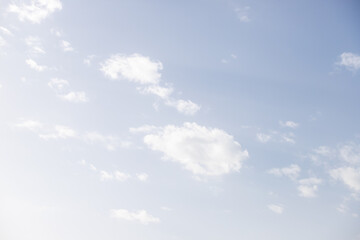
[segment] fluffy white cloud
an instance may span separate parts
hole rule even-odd
[[[16,4],[12,3],[8,6],[7,10],[8,12],[12,12],[17,14],[20,21],[24,21],[25,20],[29,21],[33,23],[39,23],[46,18],[51,14],[57,10],[61,10],[62,8],[62,4],[60,0],[31,0],[29,4],[25,4],[24,2],[20,2]]]
[[[125,209],[112,209],[111,212],[111,217],[124,220],[138,222],[142,224],[146,225],[150,223],[156,223],[160,222],[160,219],[153,216],[147,213],[148,212],[144,210],[134,211],[136,212],[131,212]]]
[[[24,128],[31,131],[37,131],[43,128],[43,124],[37,121],[29,120],[22,120],[24,121],[19,122],[21,123],[15,124],[15,126],[20,128]]]
[[[48,67],[46,66],[37,64],[33,59],[28,59],[24,62],[26,62],[26,65],[27,63],[30,67],[31,68],[37,71],[41,72],[48,69]]]
[[[338,65],[343,66],[350,70],[355,71],[359,69],[360,69],[360,56],[356,54],[348,52],[345,52],[340,55],[341,60],[340,61],[339,63],[338,61]]]
[[[283,127],[293,128],[297,128],[299,125],[298,123],[291,121],[284,121],[286,122],[280,121],[279,124]]]
[[[29,36],[25,38],[25,42],[26,44],[30,49],[30,53],[35,54],[44,54],[46,53],[42,46],[42,43],[39,37],[31,36]]]
[[[123,182],[127,180],[131,177],[131,175],[118,171],[113,172],[115,173],[110,173],[104,170],[100,170],[100,177],[101,181],[105,181],[112,180],[114,179],[118,181]]]
[[[271,136],[266,134],[260,133],[259,133],[256,135],[258,140],[263,143],[265,143],[269,141],[270,141],[271,137]]]
[[[316,194],[318,190],[318,185],[322,183],[322,180],[318,178],[306,178],[308,179],[303,179],[299,180],[299,187],[298,185],[299,196],[307,198],[311,198],[316,197]]]
[[[74,49],[71,45],[70,42],[63,40],[60,42],[60,47],[62,48],[64,52],[67,52],[74,51]]]
[[[301,169],[298,165],[294,164],[293,164],[288,167],[280,168],[273,168],[269,170],[268,169],[268,173],[276,176],[286,176],[293,180],[294,180],[298,177],[301,170]]]
[[[101,70],[104,74],[112,79],[117,79],[119,78],[128,80],[136,83],[143,84],[158,84],[160,80],[161,76],[160,71],[163,67],[161,62],[157,61],[152,61],[149,57],[145,57],[139,54],[133,54],[129,56],[120,54],[118,54],[111,57],[104,62],[101,66]]]
[[[163,68],[161,61],[153,61],[148,57],[137,54],[128,55],[118,54],[112,56],[103,62],[100,69],[105,75],[111,79],[123,79],[138,84],[137,90],[143,94],[152,94],[157,96],[163,100],[167,106],[175,107],[182,114],[192,115],[199,111],[201,107],[189,100],[178,99],[172,99],[171,95],[173,92],[173,88],[160,86],[161,76],[160,72]]]
[[[184,123],[183,126],[179,126],[167,125],[155,133],[146,135],[144,139],[145,144],[151,149],[155,151],[159,151],[164,154],[164,158],[182,164],[186,170],[191,171],[194,175],[211,176],[217,176],[240,170],[243,161],[248,158],[249,155],[247,151],[242,149],[239,143],[234,140],[232,136],[220,129],[201,126],[195,123]]]
[[[269,204],[271,205],[268,205],[268,209],[277,214],[282,214],[284,209],[282,206],[273,204]]]
[[[330,171],[330,176],[336,180],[340,180],[352,190],[358,192],[360,192],[360,168],[346,167],[342,167],[340,168],[334,169]]]
[[[90,101],[89,100],[85,92],[81,91],[75,92],[77,91],[71,91],[70,89],[70,85],[68,81],[63,79],[54,78],[49,81],[48,86],[53,89],[60,98],[66,101],[77,103],[86,102]]]

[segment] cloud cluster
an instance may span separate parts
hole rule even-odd
[[[22,1],[18,3],[12,3],[8,6],[7,11],[10,12],[15,13],[17,14],[20,21],[25,21],[23,20],[29,21],[33,23],[39,23],[50,15],[54,12],[62,9],[62,4],[60,0],[31,0],[29,4],[26,4]]]
[[[87,96],[85,92],[81,91],[71,91],[70,89],[70,85],[68,81],[63,79],[54,78],[49,81],[48,86],[52,89],[54,90],[58,97],[62,99],[63,100],[76,103],[82,103],[87,102],[89,101]]]
[[[160,219],[148,214],[146,210],[141,210],[132,212],[125,209],[112,209],[111,212],[111,217],[128,221],[131,221],[140,223],[146,225],[150,223],[159,223],[160,221]]]
[[[176,108],[180,112],[187,115],[192,115],[200,110],[200,106],[190,100],[174,99],[171,96],[173,89],[168,86],[160,86],[161,79],[161,75],[160,71],[164,68],[160,61],[154,61],[147,57],[137,54],[128,55],[118,54],[112,56],[103,62],[100,69],[106,77],[114,80],[119,79],[125,80],[138,84],[137,88],[140,93],[147,94],[152,94],[157,96],[164,101],[166,105]]]
[[[163,152],[164,159],[180,163],[187,170],[198,176],[218,176],[229,173],[233,171],[239,171],[243,162],[249,155],[247,151],[242,149],[239,143],[235,141],[233,137],[221,129],[204,127],[197,124],[188,122],[180,126],[168,125],[157,130],[153,133],[149,134],[144,137],[144,142],[151,150]]]

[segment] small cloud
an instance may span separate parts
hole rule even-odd
[[[0,47],[4,47],[6,44],[6,43],[5,39],[1,36],[0,37]]]
[[[25,63],[31,67],[29,68],[31,68],[39,72],[41,72],[48,69],[48,67],[46,66],[37,64],[33,59],[28,59],[24,62],[27,62]]]
[[[298,178],[300,171],[301,173],[301,168],[297,165],[295,164],[293,164],[288,167],[280,168],[273,168],[267,171],[268,173],[279,177],[284,176],[288,177],[292,180],[296,180]]]
[[[128,130],[132,133],[148,133],[153,131],[159,128],[153,125],[144,125],[136,128],[131,128]]]
[[[140,181],[144,182],[147,181],[148,177],[148,174],[144,173],[139,173],[135,175],[137,176],[137,177]]]
[[[279,121],[280,126],[285,127],[292,128],[296,128],[300,125],[297,123],[292,121],[288,121],[282,122],[284,121]]]
[[[258,140],[263,143],[265,143],[271,140],[271,136],[270,135],[262,134],[264,133],[259,133],[256,135]]]
[[[0,26],[0,32],[1,32],[6,35],[11,36],[13,36],[13,33],[9,30],[7,28]]]
[[[307,198],[312,198],[316,197],[316,194],[318,190],[318,185],[322,183],[322,180],[318,178],[308,178],[299,180],[299,187],[298,185],[299,196]]]
[[[345,52],[340,55],[340,60],[341,61],[336,64],[344,67],[351,71],[358,71],[356,70],[360,69],[360,56],[356,54],[349,52]]]
[[[39,37],[31,36],[29,36],[25,38],[25,42],[26,44],[30,49],[30,53],[35,54],[44,54],[46,53],[42,46],[42,43]]]
[[[282,214],[284,210],[284,208],[282,206],[273,204],[271,204],[267,206],[268,208],[268,209],[277,214]]]
[[[236,8],[235,11],[237,15],[237,16],[241,22],[245,22],[243,23],[249,22],[251,21],[249,17],[249,15],[250,7],[248,6],[241,8]]]
[[[136,53],[131,55],[126,55],[120,54],[114,55],[101,64],[100,72],[101,70],[106,77],[115,80],[125,80],[138,84],[137,90],[143,94],[152,94],[157,96],[164,101],[166,105],[176,108],[181,113],[188,115],[194,115],[201,107],[189,100],[177,99],[170,98],[173,92],[173,88],[169,87],[165,83],[165,87],[160,85],[161,77],[160,71],[164,68],[161,62],[152,60],[148,57]]]
[[[90,55],[86,57],[83,61],[84,64],[88,66],[90,66],[92,62],[95,57],[95,55]]]
[[[153,216],[147,213],[148,212],[144,210],[134,211],[136,212],[131,212],[125,209],[112,209],[111,212],[111,217],[128,221],[131,221],[140,223],[146,225],[150,223],[159,223],[160,221],[160,219]]]
[[[54,78],[49,81],[48,86],[54,90],[58,96],[60,98],[66,101],[77,103],[82,103],[90,101],[87,97],[85,92],[81,91],[78,92],[70,90],[70,85],[68,81],[63,79]]]
[[[74,49],[71,45],[70,42],[63,40],[60,42],[60,45],[64,52],[69,52],[74,51]]]
[[[50,33],[58,37],[61,37],[62,35],[63,34],[59,31],[53,28],[51,28],[50,31]]]
[[[31,4],[26,4],[21,2],[17,4],[13,3],[9,4],[7,10],[9,12],[11,12],[17,14],[20,21],[25,21],[23,20],[29,21],[32,23],[39,23],[50,15],[54,12],[62,9],[62,4],[60,0],[31,0]]]
[[[170,211],[174,210],[168,207],[164,206],[160,208],[164,211]]]
[[[46,140],[51,139],[62,139],[73,138],[77,137],[77,135],[76,131],[66,126],[59,125],[55,125],[54,130],[54,132],[49,134],[40,134],[39,137]]]

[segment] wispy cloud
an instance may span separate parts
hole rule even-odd
[[[29,36],[25,38],[25,42],[26,44],[30,49],[30,53],[35,54],[44,54],[46,53],[44,49],[43,48],[42,43],[39,37],[31,36]]]
[[[60,46],[63,50],[65,52],[69,52],[74,51],[74,48],[72,47],[70,42],[63,40],[60,41]]]
[[[173,107],[177,109],[177,111],[187,115],[192,115],[199,111],[201,107],[190,100],[176,99],[172,98],[173,88],[166,85],[164,86],[160,86],[161,79],[161,75],[160,71],[164,68],[160,61],[154,61],[147,57],[137,54],[128,55],[118,54],[111,57],[101,64],[100,70],[104,73],[104,75],[113,80],[122,79],[138,84],[137,90],[143,94],[152,94],[157,96],[164,101],[165,105]]]
[[[313,178],[308,178],[299,180],[299,187],[298,185],[299,196],[307,198],[312,198],[316,197],[316,194],[318,190],[318,185],[322,183],[322,181],[321,179],[312,177]]]
[[[141,210],[132,212],[128,210],[124,209],[112,209],[111,212],[111,217],[128,221],[131,221],[140,223],[146,225],[150,223],[159,223],[160,221],[160,219],[149,214],[148,214],[146,210]]]
[[[66,101],[77,103],[81,103],[88,102],[89,100],[85,92],[81,91],[71,91],[69,82],[67,80],[56,78],[54,78],[49,81],[48,86],[52,89],[54,90],[58,97]]]
[[[268,207],[268,209],[277,214],[282,214],[284,210],[284,209],[281,205],[271,204],[270,204],[266,207]]]
[[[283,176],[289,177],[291,180],[295,180],[298,178],[300,171],[301,173],[301,168],[297,165],[296,164],[292,164],[288,167],[280,168],[273,168],[267,171],[268,173],[278,177]]]
[[[249,6],[245,6],[247,7],[236,8],[235,11],[240,21],[246,23],[246,22],[250,22],[252,20],[249,17],[249,12],[251,8]]]

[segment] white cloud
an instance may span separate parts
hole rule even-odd
[[[61,96],[61,98],[62,98],[67,101],[76,103],[83,102],[88,102],[88,99],[85,92],[74,92],[72,91],[68,93]]]
[[[199,111],[201,107],[198,105],[189,100],[184,100],[180,99],[175,101],[169,100],[166,103],[166,105],[175,107],[179,112],[184,114],[187,115],[193,115],[198,111]]]
[[[235,11],[237,15],[237,16],[240,20],[242,22],[249,22],[251,21],[249,17],[249,13],[250,7],[248,6],[241,8],[236,8]]]
[[[71,91],[70,89],[70,85],[68,81],[63,79],[54,78],[49,81],[48,86],[53,89],[60,98],[66,101],[77,103],[86,102],[90,101],[89,100],[85,92],[81,91]]]
[[[318,185],[322,183],[322,180],[318,178],[306,178],[308,179],[303,179],[299,180],[299,187],[298,185],[299,196],[301,196],[307,198],[311,198],[316,197],[316,194],[318,190]]]
[[[260,133],[259,133],[256,135],[258,140],[263,143],[265,143],[269,141],[270,141],[271,137],[271,136],[266,134]]]
[[[294,164],[292,164],[288,167],[280,168],[273,168],[269,170],[268,169],[268,173],[276,176],[286,176],[290,178],[292,180],[296,180],[297,177],[298,179],[299,174],[301,170],[301,169],[298,165]]]
[[[20,128],[24,128],[31,131],[36,131],[43,128],[43,124],[37,121],[29,120],[22,120],[24,121],[19,122],[21,123],[15,124],[15,126]]]
[[[37,64],[34,60],[30,59],[28,59],[24,62],[26,62],[26,65],[27,63],[30,67],[31,68],[39,72],[41,72],[48,69],[48,67],[46,66]]]
[[[132,133],[148,133],[156,129],[158,129],[158,127],[151,125],[143,125],[143,126],[135,128],[129,128],[129,131]]]
[[[294,128],[296,128],[300,125],[297,123],[292,121],[288,121],[282,122],[284,121],[279,121],[279,124],[283,127]]]
[[[67,52],[74,51],[74,49],[71,45],[70,42],[63,40],[60,42],[60,45],[64,52]]]
[[[339,147],[339,156],[341,160],[345,161],[350,164],[359,164],[360,162],[360,145],[358,145],[354,143],[347,143],[349,144],[345,144]]]
[[[110,180],[114,178],[113,174],[106,172],[108,171],[101,170],[100,173],[100,177],[101,181],[105,181]]]
[[[56,35],[54,36],[61,37],[62,36],[61,32],[53,28],[50,29],[51,34]]]
[[[340,168],[334,169],[330,171],[330,176],[336,180],[339,180],[343,182],[348,187],[352,190],[358,192],[360,192],[360,168],[346,167],[342,167]]]
[[[160,221],[160,219],[153,216],[147,213],[148,212],[144,210],[134,211],[136,212],[131,212],[125,209],[112,209],[111,212],[111,217],[124,220],[138,222],[142,224],[146,225],[150,223],[159,223]]]
[[[49,134],[40,134],[39,137],[45,139],[45,140],[52,139],[57,139],[61,138],[62,139],[73,138],[77,137],[77,135],[76,131],[66,126],[59,125],[55,125],[54,130],[54,132]]]
[[[153,94],[158,96],[163,99],[168,99],[171,94],[172,94],[174,88],[162,87],[158,85],[151,85],[151,86],[144,88],[139,88],[140,92],[146,94]]]
[[[9,36],[13,36],[12,32],[6,28],[1,26],[0,27],[0,31],[4,34]]]
[[[124,181],[128,180],[131,176],[131,175],[118,171],[115,171],[114,175],[116,180],[123,182]]]
[[[139,180],[144,182],[147,181],[148,177],[148,174],[144,173],[140,173],[136,174],[136,175]]]
[[[87,142],[92,143],[99,143],[103,145],[105,145],[108,150],[114,150],[119,147],[127,148],[128,147],[132,144],[131,143],[127,141],[123,141],[118,138],[118,137],[110,135],[104,135],[100,133],[96,132],[87,132],[87,133],[83,135],[83,139]]]
[[[271,205],[268,205],[268,209],[277,214],[282,214],[284,209],[282,206],[273,204],[269,204]]]
[[[200,106],[189,100],[185,100],[181,99],[177,100],[170,97],[173,92],[173,88],[160,86],[161,76],[160,72],[163,68],[161,61],[153,61],[148,57],[137,54],[128,55],[118,54],[112,56],[103,62],[100,69],[106,77],[116,80],[117,79],[123,79],[138,84],[137,90],[143,94],[152,94],[157,96],[164,101],[166,105],[176,108],[180,112],[191,116],[200,110]]]
[[[22,2],[17,4],[13,3],[8,6],[7,10],[8,12],[12,12],[17,14],[20,21],[24,21],[25,20],[29,21],[33,23],[39,23],[46,18],[51,14],[57,10],[61,10],[62,9],[62,5],[60,0],[31,0],[29,4],[26,4]]]
[[[48,86],[53,89],[57,91],[58,92],[60,92],[67,91],[70,85],[68,81],[63,79],[56,78],[52,78],[48,83]]]
[[[30,47],[30,52],[33,54],[44,54],[46,53],[42,46],[42,43],[39,37],[31,36],[29,36],[25,38],[25,42],[28,47]]]
[[[167,125],[160,130],[153,134],[149,134],[144,137],[145,144],[151,149],[155,151],[159,151],[164,154],[164,158],[182,164],[186,170],[191,171],[194,175],[211,176],[217,176],[240,170],[243,161],[248,158],[248,152],[242,149],[239,143],[234,140],[232,136],[220,129],[201,126],[195,123],[185,123],[179,127],[171,125]]]
[[[345,52],[340,55],[341,61],[337,63],[338,65],[343,66],[352,71],[356,71],[356,70],[360,69],[360,56],[356,54],[348,52]]]
[[[114,55],[105,61],[101,66],[101,70],[104,74],[112,79],[117,79],[119,78],[128,80],[136,83],[143,84],[158,84],[162,75],[159,72],[163,67],[161,62],[157,61],[151,61],[149,57],[145,57],[139,54],[133,54],[129,56],[118,54]]]
[[[286,133],[288,134],[284,134],[281,136],[282,140],[283,141],[288,143],[295,144],[296,142],[294,138],[295,135],[292,133]]]

